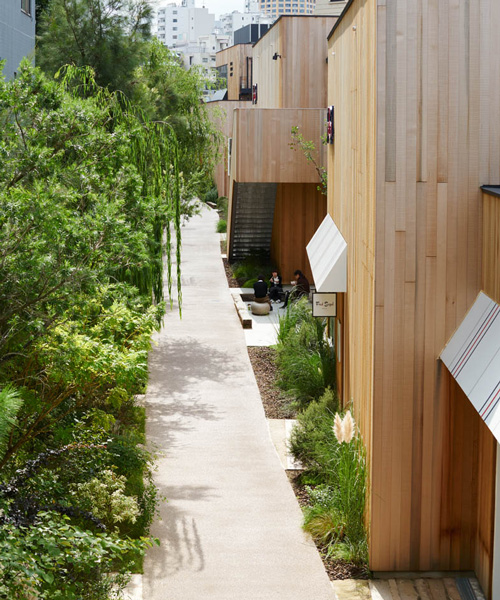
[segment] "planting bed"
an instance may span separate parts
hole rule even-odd
[[[276,386],[277,371],[274,359],[276,351],[272,348],[266,347],[249,347],[248,351],[262,399],[264,410],[267,418],[275,419],[294,418],[297,412],[289,406],[290,400]],[[317,543],[317,547],[330,580],[355,579],[369,579],[369,572],[343,560],[334,560],[326,557],[325,549]],[[287,475],[300,507],[306,507],[309,503],[309,498],[304,485],[300,484],[299,479],[301,472],[295,471],[287,471]]]
[[[287,419],[295,417],[296,411],[290,407],[290,399],[280,390],[276,386],[277,371],[274,358],[276,352],[273,348],[267,347],[249,347],[248,351],[259,389],[265,412],[267,418],[272,419]]]

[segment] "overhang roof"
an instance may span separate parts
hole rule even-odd
[[[500,185],[483,185],[482,187],[481,185],[481,190],[486,193],[493,196],[500,197]]]
[[[495,437],[500,443],[500,306],[481,291],[474,304],[464,318],[462,322],[441,353],[440,357]]]
[[[340,231],[335,224],[331,216],[327,214],[325,218],[310,241],[306,248],[315,283],[316,290],[319,292],[345,292],[347,289],[347,244]]]

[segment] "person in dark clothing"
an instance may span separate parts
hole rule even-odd
[[[271,302],[268,296],[267,291],[268,293],[268,288],[263,276],[259,274],[258,281],[253,285],[254,293],[254,298],[255,302],[262,303],[268,303],[270,307],[270,310],[272,310]]]
[[[294,301],[305,295],[308,295],[310,292],[310,285],[307,279],[300,269],[294,272],[295,281],[291,282],[294,287],[291,292],[289,291],[286,292],[283,306],[280,308],[285,308],[287,305],[290,297]]]
[[[280,302],[280,295],[283,291],[282,286],[282,281],[281,277],[277,271],[273,271],[271,277],[269,281],[269,297],[272,302]]]

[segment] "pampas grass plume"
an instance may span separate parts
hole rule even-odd
[[[353,418],[349,410],[346,413],[342,422],[343,441],[349,443],[353,439],[355,432],[355,423]]]
[[[333,429],[335,436],[339,443],[342,443],[343,439],[343,431],[342,420],[340,417],[339,413],[336,413],[335,415]]]

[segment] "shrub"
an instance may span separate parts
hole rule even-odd
[[[313,317],[306,297],[291,305],[285,316],[280,319],[277,350],[277,363],[279,374],[279,384],[281,388],[295,396],[299,406],[304,407],[313,400],[319,398],[326,388],[335,386],[335,361],[334,352],[325,337],[325,321]]]
[[[306,487],[312,505],[304,510],[304,527],[314,538],[317,542],[326,547],[328,556],[343,559],[361,566],[367,563],[367,549],[366,532],[364,523],[367,479],[365,451],[362,441],[359,436],[355,436],[348,442],[339,442],[333,428],[336,419],[334,414],[336,399],[329,390],[319,401],[312,402],[303,413],[298,415],[298,426],[293,430],[290,442],[290,449],[295,458],[301,461],[306,470],[301,477],[303,483],[307,481],[317,487]]]
[[[227,197],[223,196],[222,196],[217,199],[217,209],[219,213],[220,218],[226,220],[227,222],[228,216],[228,201]]]
[[[135,523],[140,512],[136,497],[125,495],[126,478],[115,474],[112,470],[107,469],[89,481],[71,485],[71,491],[78,505],[85,508],[104,523],[109,529],[119,523],[126,520]]]
[[[253,288],[254,284],[259,280],[255,277],[244,282],[242,286],[244,288]]]
[[[0,524],[0,598],[10,599],[29,600],[35,597],[42,600],[79,600],[86,597],[95,600],[107,600],[111,598],[122,598],[121,592],[128,580],[128,568],[134,555],[143,554],[146,548],[152,546],[153,540],[124,540],[114,534],[90,532],[73,525],[68,517],[51,512],[42,512],[31,527],[17,527],[8,523]]]
[[[221,219],[217,222],[216,229],[217,233],[226,233],[227,229],[227,224],[226,220]]]
[[[264,277],[270,277],[272,271],[276,269],[276,267],[270,260],[268,253],[262,252],[257,252],[245,258],[244,260],[233,265],[233,274],[235,278],[245,281],[251,280],[260,274],[264,275]]]
[[[218,187],[214,186],[205,193],[203,200],[205,203],[209,202],[216,203],[218,198],[218,193],[217,188]]]
[[[317,484],[323,483],[333,485],[337,482],[336,475],[336,464],[338,457],[338,443],[332,432],[335,412],[338,407],[338,400],[335,394],[331,389],[327,389],[318,401],[311,402],[307,408],[297,416],[298,424],[293,430],[290,439],[289,447],[292,454],[303,466],[305,470],[305,479]]]

